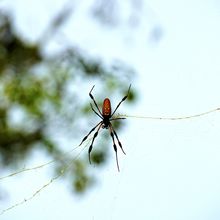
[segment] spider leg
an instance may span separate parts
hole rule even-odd
[[[118,120],[125,119],[127,118],[119,117],[117,118],[112,118],[108,121]]]
[[[113,116],[116,111],[119,107],[122,102],[126,100],[129,94],[130,89],[131,85],[131,83],[128,89],[127,95],[124,97],[122,99],[117,106],[111,115],[111,118]]]
[[[96,126],[91,129],[89,133],[85,136],[79,145],[80,146],[88,137],[96,128],[97,127],[101,124],[102,124],[102,120],[101,122],[99,122]]]
[[[126,154],[119,139],[117,134],[114,129],[111,123],[110,122],[110,126],[118,142],[118,144],[120,147],[123,153],[126,155]]]
[[[92,142],[90,146],[88,151],[89,157],[89,162],[91,165],[91,159],[90,155],[92,150],[94,141],[95,139],[98,135],[98,133],[103,123],[102,121],[98,124],[100,124],[98,128],[93,137]]]
[[[98,115],[102,120],[103,118],[93,107],[91,103],[90,104],[90,105],[95,114]]]
[[[94,98],[92,94],[92,91],[95,86],[95,84],[90,91],[89,94],[90,97],[93,101],[97,109],[100,114],[101,116],[102,114]]]
[[[113,143],[113,147],[115,152],[116,158],[116,160],[118,171],[120,171],[119,166],[117,152],[117,147],[115,143],[114,135],[113,130],[111,124],[110,124],[109,128],[111,129],[109,129],[110,133]]]

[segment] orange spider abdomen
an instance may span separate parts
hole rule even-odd
[[[111,116],[111,104],[109,99],[107,98],[105,98],[103,102],[102,112],[103,116]]]

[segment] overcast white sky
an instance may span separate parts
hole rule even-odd
[[[63,181],[56,181],[32,200],[11,210],[0,217],[5,220],[20,219],[24,220],[29,219],[82,219],[101,220],[105,219],[174,220],[216,220],[220,218],[220,140],[219,136],[220,126],[220,111],[207,116],[194,119],[178,121],[158,121],[128,118],[125,129],[119,134],[127,155],[119,154],[121,169],[119,174],[116,169],[114,151],[107,167],[100,170],[100,182],[83,198],[74,198]],[[137,76],[132,83],[132,87],[140,91],[139,101],[134,108],[127,109],[122,107],[121,111],[129,115],[162,116],[181,116],[194,114],[220,107],[220,13],[220,2],[216,0],[170,0],[166,1],[158,0],[144,1],[146,5],[141,8],[142,19],[138,27],[134,29],[127,26],[125,21],[115,29],[104,29],[94,24],[83,15],[83,6],[87,1],[83,0],[80,6],[82,11],[75,14],[63,31],[68,38],[93,54],[100,55],[107,61],[118,58],[132,65],[137,71]],[[33,40],[38,38],[49,17],[55,13],[62,5],[63,1],[46,0],[43,4],[33,0],[11,0],[4,3],[15,15],[18,31],[22,31],[26,37]],[[31,195],[40,186],[48,181],[49,170],[42,169],[38,171],[7,179],[0,183],[9,190],[10,196],[7,201],[1,201],[0,208],[3,209]],[[149,41],[149,35],[154,25],[160,26],[163,31],[162,39],[156,44]],[[40,163],[37,158],[44,159],[36,151],[34,164]]]

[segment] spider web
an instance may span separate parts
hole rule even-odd
[[[54,176],[47,182],[40,187],[29,196],[18,202],[0,211],[0,215],[3,215],[4,213],[9,211],[16,207],[17,207],[31,200],[37,195],[54,182],[65,174],[71,166],[72,164],[80,155],[88,145],[92,138],[93,137],[91,137],[87,139],[83,145],[83,147],[77,146],[73,148],[69,151],[63,153],[60,159],[65,159],[65,157],[70,155],[72,153],[79,148],[81,148],[81,149],[78,154],[74,156],[69,164],[63,167],[63,168],[58,174]],[[121,114],[117,114],[114,118],[120,117],[129,118],[139,119],[154,120],[184,120],[196,118],[201,117],[220,111],[220,107],[211,110],[196,114],[192,115],[181,116],[173,117],[169,117],[149,116],[133,115]],[[0,177],[0,181],[3,181],[8,178],[24,173],[44,168],[45,167],[53,164],[58,160],[54,159],[39,165],[31,167],[25,168],[25,167],[21,169],[4,176]]]
[[[81,149],[72,159],[69,164],[64,166],[59,172],[58,174],[53,176],[49,181],[45,183],[35,191],[29,196],[18,202],[0,211],[0,215],[2,215],[6,212],[12,210],[12,209],[21,205],[31,200],[42,191],[50,185],[55,181],[64,175],[69,169],[73,163],[81,154],[87,146],[88,145],[91,138],[89,138],[85,143],[83,147],[77,146],[73,148],[69,151],[63,153],[61,157],[58,159],[64,159],[72,153],[79,148],[81,148]],[[37,170],[53,164],[58,160],[54,159],[39,165],[27,168],[23,168],[21,169],[4,176],[0,177],[0,181],[2,181],[6,179],[20,174],[26,172]]]

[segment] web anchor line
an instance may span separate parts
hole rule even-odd
[[[33,167],[29,167],[27,168],[25,167],[15,172],[0,177],[0,181],[10,177],[12,177],[19,174],[30,171],[39,169],[49,165],[55,163],[58,159],[54,159],[52,160],[47,162]],[[61,159],[65,158],[67,156],[71,153],[78,148],[78,146],[74,148],[67,152],[65,152],[61,155],[59,159]]]
[[[72,159],[68,165],[64,166],[62,170],[56,175],[43,185],[30,196],[26,198],[25,198],[19,202],[16,203],[2,210],[0,210],[0,215],[3,215],[4,213],[9,211],[14,208],[24,204],[25,203],[31,200],[42,191],[45,189],[55,181],[64,175],[66,171],[70,170],[69,169],[77,158],[79,157],[82,152],[87,146],[90,140],[89,138],[87,142],[85,145],[77,155]],[[21,170],[3,177],[0,178],[3,179],[19,174],[23,172],[29,171],[41,168],[55,162],[55,159],[44,164],[34,167]],[[73,151],[80,146],[77,146],[70,151],[63,154],[64,155]]]
[[[121,114],[117,114],[116,118],[117,117],[134,118],[141,119],[159,120],[184,120],[188,119],[195,118],[207,115],[215,112],[220,111],[220,108],[216,108],[205,112],[193,115],[177,117],[164,117],[148,116],[139,116],[131,115]]]

